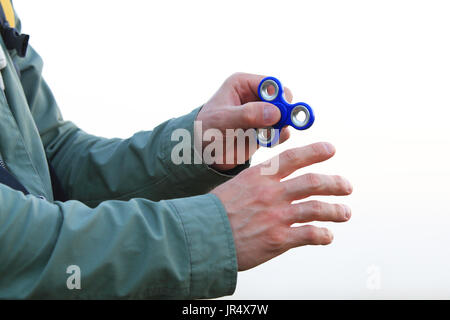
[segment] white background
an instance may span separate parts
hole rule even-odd
[[[22,20],[24,32],[31,34],[31,43],[45,59],[44,73],[66,118],[93,134],[109,137],[127,137],[139,130],[148,130],[169,118],[185,114],[206,101],[230,74],[239,71],[276,76],[294,92],[294,101],[306,101],[316,111],[316,124],[306,132],[293,132],[289,142],[272,150],[261,150],[254,159],[255,164],[285,149],[318,141],[330,141],[337,147],[337,154],[332,160],[297,173],[312,171],[345,175],[354,185],[354,194],[346,199],[327,199],[349,204],[353,210],[353,219],[344,225],[325,224],[334,231],[335,241],[331,246],[298,248],[254,269],[239,274],[236,292],[232,297],[238,299],[363,298],[450,298],[449,214],[450,148],[449,123],[450,111],[450,6],[448,1],[360,1],[267,1],[263,0],[145,1],[81,0],[77,1],[15,0],[15,7]],[[379,288],[370,281],[378,276],[380,280]]]

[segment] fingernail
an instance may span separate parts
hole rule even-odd
[[[343,205],[345,212],[345,219],[348,220],[350,219],[351,215],[351,210],[349,206],[345,205]]]
[[[326,233],[331,243],[331,241],[332,241],[334,237],[331,231],[325,228],[325,230],[324,230]]]
[[[324,147],[326,150],[328,154],[332,154],[336,151],[335,150],[334,146],[329,143],[325,143],[327,142],[323,143]]]
[[[350,194],[353,192],[353,187],[351,183],[347,180],[347,193]]]
[[[265,107],[264,105],[263,116],[263,120],[265,124],[270,125],[275,123],[278,115],[278,111],[276,107],[271,105],[266,105]]]

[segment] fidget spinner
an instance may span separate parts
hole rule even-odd
[[[261,100],[273,104],[280,110],[281,116],[280,121],[271,127],[257,129],[257,141],[260,146],[266,147],[270,147],[274,145],[278,142],[281,130],[284,126],[288,125],[293,127],[298,130],[307,130],[314,122],[315,118],[312,108],[307,104],[303,102],[300,102],[293,104],[287,102],[284,96],[284,91],[281,82],[274,77],[265,77],[260,83],[258,89],[258,93]]]

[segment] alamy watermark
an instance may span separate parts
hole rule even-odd
[[[71,275],[67,278],[66,285],[69,290],[73,290],[75,289],[80,290],[81,288],[81,270],[79,266],[77,265],[71,265],[67,267],[66,272],[66,273]]]
[[[184,164],[200,164],[204,163],[208,165],[217,164],[244,164],[249,154],[253,154],[258,148],[258,141],[257,137],[261,138],[269,139],[274,129],[256,129],[252,128],[248,129],[226,129],[225,132],[216,128],[212,128],[202,131],[202,121],[194,121],[194,138],[189,130],[180,128],[173,131],[171,137],[171,141],[177,141],[171,151],[171,162],[177,165]],[[265,162],[261,167],[261,175],[272,175],[278,173],[279,164],[278,157],[275,157],[270,160]],[[272,144],[272,146],[277,145],[277,141]]]

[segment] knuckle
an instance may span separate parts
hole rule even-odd
[[[316,143],[311,145],[311,148],[313,156],[318,157],[324,156],[328,154],[328,152],[323,143]]]
[[[282,211],[284,210],[272,210],[270,213],[271,219],[273,223],[278,223],[283,222],[286,220],[286,216],[285,212]]]
[[[240,79],[240,78],[245,74],[241,72],[236,72],[232,74],[227,78],[226,82],[230,83],[234,83]]]
[[[242,72],[237,71],[239,72],[234,72],[231,76],[231,77],[238,78],[242,77],[242,76],[246,73]]]
[[[257,118],[257,114],[255,108],[249,107],[245,108],[244,107],[243,118],[244,122],[247,123],[252,124],[250,123],[255,123]]]
[[[282,211],[282,221],[291,224],[297,222],[299,217],[301,213],[301,209],[299,207],[295,206],[286,206]]]
[[[283,156],[287,161],[291,162],[296,161],[298,157],[297,156],[297,152],[293,149],[289,149],[283,152]]]
[[[284,247],[285,244],[287,240],[287,234],[280,228],[276,228],[267,233],[267,242],[269,246],[273,249],[277,250],[283,247]]]
[[[323,210],[323,206],[322,202],[321,202],[317,200],[314,200],[310,202],[311,208],[311,212],[313,216],[317,216],[316,217],[321,215]]]
[[[317,190],[321,188],[322,184],[322,183],[321,179],[319,175],[312,173],[310,173],[305,175],[305,178],[310,189],[313,190]]]
[[[257,196],[262,195],[269,192],[272,188],[270,186],[270,180],[266,179],[265,176],[261,175],[261,170],[259,166],[255,166],[242,170],[237,176],[232,179],[241,184],[246,185],[248,190],[253,194]]]
[[[212,122],[210,123],[219,124],[223,122],[223,119],[227,119],[225,118],[229,117],[229,110],[218,108],[217,109],[211,110],[208,114],[209,120]]]
[[[316,245],[325,245],[331,243],[333,239],[331,232],[324,228],[319,228],[312,226],[305,226],[305,236],[306,240],[309,244]]]
[[[316,243],[318,238],[319,238],[318,229],[312,226],[305,226],[304,232],[304,236],[307,242],[312,243]]]

